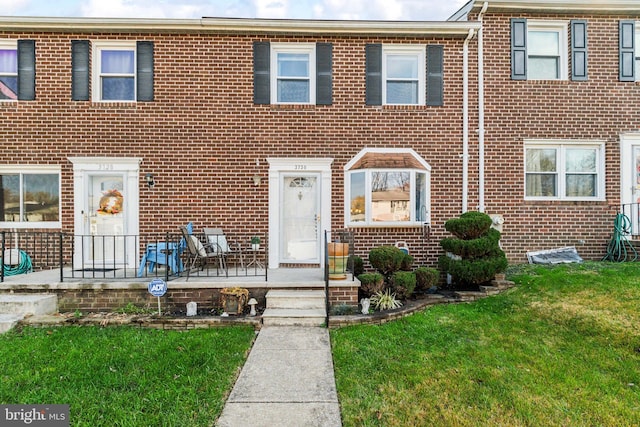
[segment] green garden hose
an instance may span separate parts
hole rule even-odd
[[[614,230],[612,238],[607,247],[607,252],[603,260],[619,262],[632,261],[636,261],[638,257],[638,253],[631,243],[629,239],[631,232],[631,220],[624,214],[618,213],[614,221]],[[634,257],[631,259],[631,254]]]
[[[27,273],[32,271],[32,264],[31,259],[27,253],[20,249],[19,252],[20,262],[16,265],[11,265],[3,264],[4,274],[6,276],[11,276],[19,274]]]

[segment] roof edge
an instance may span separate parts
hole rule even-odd
[[[330,34],[376,34],[431,35],[466,35],[470,29],[480,29],[480,24],[473,22],[420,21],[354,21],[332,20],[296,20],[231,18],[169,19],[97,18],[26,17],[0,17],[0,31],[21,30],[86,32],[97,31],[126,32],[192,32],[281,33],[311,34],[315,33]]]

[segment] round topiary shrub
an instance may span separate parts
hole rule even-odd
[[[480,212],[470,211],[463,214],[458,218],[448,220],[445,224],[445,229],[460,239],[465,240],[474,239],[484,235],[491,228],[492,220],[488,215]]]
[[[373,268],[388,279],[396,271],[409,269],[414,259],[395,246],[381,246],[370,250],[369,255],[369,261]]]
[[[398,271],[392,274],[391,281],[391,287],[397,298],[401,300],[405,300],[409,298],[413,293],[416,287],[416,276],[414,272],[406,271]]]
[[[424,267],[420,267],[415,270],[416,282],[416,292],[424,293],[434,286],[437,286],[439,279],[439,272],[437,269]]]
[[[385,288],[384,277],[379,273],[364,273],[356,277],[361,282],[360,291],[362,297],[368,298],[378,292],[382,292]]]

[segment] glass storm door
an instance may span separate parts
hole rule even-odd
[[[319,223],[319,175],[293,175],[283,177],[282,189],[281,220],[281,229],[282,235],[280,251],[280,258],[283,263],[319,263],[320,236]]]
[[[83,241],[84,263],[86,267],[113,267],[125,264],[125,241],[126,229],[125,212],[127,208],[126,195],[124,188],[125,176],[124,172],[114,174],[89,174],[87,182],[87,191],[85,203],[86,208],[83,212],[85,227]]]

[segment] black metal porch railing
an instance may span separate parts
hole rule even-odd
[[[0,282],[4,282],[7,276],[46,270],[58,270],[60,283],[67,279],[100,279],[117,280],[153,277],[162,277],[167,281],[180,277],[186,273],[189,257],[188,250],[181,233],[148,234],[140,235],[77,235],[59,232],[6,231],[0,231]],[[260,235],[260,247],[254,246],[250,243],[255,235],[249,236],[234,234],[225,234],[225,239],[237,242],[235,247],[241,252],[237,262],[231,259],[225,265],[224,277],[263,276],[267,279],[268,254],[268,243],[267,236]],[[192,276],[209,277],[219,276],[220,272],[207,266],[190,272]],[[195,237],[204,243],[212,237],[194,233]]]

